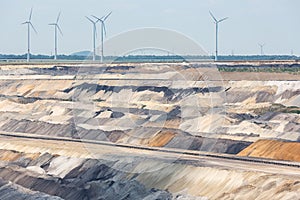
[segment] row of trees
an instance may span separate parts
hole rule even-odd
[[[168,56],[148,55],[128,55],[130,56],[117,57],[111,56],[107,56],[106,59],[107,61],[122,62],[149,62],[153,61],[158,62],[179,62],[186,61],[209,60],[214,60],[214,56],[176,56],[172,55]],[[246,56],[241,55],[237,56],[218,56],[218,61],[243,61],[276,60],[300,60],[300,58],[296,56],[284,55],[266,55],[262,56],[260,55],[256,55]],[[88,60],[92,59],[92,55],[85,56],[83,55],[59,55],[57,60]],[[0,60],[4,61],[17,60],[22,60],[26,59],[27,54],[19,55],[6,55],[0,54]],[[54,58],[54,56],[44,55],[31,55],[31,59],[50,60]],[[98,55],[96,59],[101,59]]]

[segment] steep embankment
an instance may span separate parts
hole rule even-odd
[[[121,143],[127,143],[140,145],[159,146],[226,153],[238,153],[254,141],[274,138],[298,141],[300,129],[299,104],[300,85],[298,81],[266,81],[262,80],[252,81],[222,81],[222,77],[216,69],[195,65],[169,64],[138,64],[134,65],[126,65],[66,67],[21,68],[11,68],[3,70],[0,82],[0,130],[10,132],[18,132],[100,140]]]
[[[300,85],[298,81],[269,81],[266,76],[262,81],[256,75],[247,80],[247,74],[243,73],[240,78],[223,80],[221,74],[212,67],[188,64],[137,64],[133,65],[123,65],[67,67],[63,66],[53,67],[45,66],[19,67],[14,66],[2,67],[0,79],[0,131],[13,133],[17,135],[21,133],[76,138],[161,147],[177,148],[236,154],[247,156],[258,155],[264,157],[298,159],[298,143],[284,143],[273,141],[257,141],[261,139],[284,139],[294,141],[299,141],[300,126],[299,103]],[[2,134],[0,142],[0,199],[48,199],[168,199],[269,199],[297,199],[300,195],[299,169],[263,164],[220,159],[204,159],[176,156],[165,153],[156,153],[138,150],[71,142],[5,137]]]
[[[270,140],[259,140],[248,147],[239,153],[238,155],[241,156],[257,157],[268,158],[272,159],[279,160],[293,161],[300,162],[300,143],[296,142],[289,142]]]
[[[6,196],[11,198],[15,195],[21,195],[16,199],[23,199],[27,198],[34,199],[44,198],[46,199],[55,196],[65,199],[79,200],[84,199],[141,199],[145,198],[152,199],[169,199],[173,196],[168,192],[152,189],[145,188],[142,184],[135,180],[126,178],[129,174],[115,170],[111,166],[113,162],[103,160],[81,159],[48,154],[49,153],[41,154],[36,157],[27,156],[26,154],[17,152],[5,151],[2,150],[1,153],[11,154],[10,160],[7,164],[0,161],[0,191],[1,199],[9,199],[4,197]],[[11,187],[12,193],[8,193]],[[17,159],[14,155],[19,154]]]
[[[57,155],[46,153],[23,153],[16,151],[1,150],[0,154],[6,154],[5,158],[0,158],[0,193],[9,197],[13,195],[21,195],[17,198],[21,199],[26,197],[32,199],[46,198],[56,196],[65,199],[79,200],[84,199],[144,199],[219,199],[245,198],[248,199],[265,199],[270,196],[274,199],[296,199],[300,194],[300,184],[297,176],[286,176],[267,173],[259,172],[259,166],[255,172],[255,165],[248,166],[247,169],[234,169],[231,167],[221,166],[217,167],[213,165],[206,166],[205,163],[194,161],[189,162],[179,159],[175,162],[171,162],[167,159],[159,158],[155,158],[151,155],[146,154],[142,157],[129,154],[120,156],[113,153],[107,154],[103,153],[99,155],[99,159],[90,159],[75,157],[77,149],[73,146],[72,157]],[[26,151],[31,151],[29,143],[24,143],[22,148]],[[6,193],[9,189],[13,193]],[[44,147],[39,147],[42,152]],[[48,143],[45,147],[50,148]]]

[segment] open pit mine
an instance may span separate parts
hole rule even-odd
[[[189,200],[228,199],[295,200],[300,198],[300,71],[287,69],[299,69],[300,65],[296,63],[218,63],[218,66],[210,63],[147,63],[111,64],[103,65],[83,63],[81,64],[1,64],[0,74],[0,200],[47,199],[90,200],[97,199],[113,200],[125,199],[168,199]],[[242,65],[255,70],[219,70],[228,68],[233,69]],[[282,68],[282,72],[275,69]]]

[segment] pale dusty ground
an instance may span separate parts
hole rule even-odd
[[[0,149],[11,150],[28,153],[32,156],[46,152],[63,156],[56,159],[51,163],[49,170],[51,174],[62,178],[75,167],[81,164],[83,158],[99,158],[115,161],[123,161],[133,166],[123,170],[138,173],[137,179],[149,188],[157,188],[170,191],[174,194],[179,193],[185,193],[189,195],[214,199],[271,199],[299,199],[300,184],[300,169],[296,168],[228,160],[198,156],[184,156],[180,154],[162,153],[101,145],[84,144],[72,142],[64,142],[0,137]],[[173,71],[168,71],[168,67],[162,66],[153,67],[146,64],[138,69],[132,69],[142,73],[113,73],[101,74],[84,78],[95,78],[89,83],[121,87],[127,84],[132,86],[153,86],[177,89],[187,89],[191,87],[198,87],[202,88],[207,85],[222,86],[222,91],[208,94],[199,92],[195,95],[189,95],[177,104],[184,107],[181,117],[183,121],[174,118],[162,125],[168,128],[179,128],[194,134],[207,135],[213,131],[219,131],[226,134],[217,137],[254,141],[260,138],[269,138],[278,137],[285,139],[297,140],[299,133],[297,129],[300,118],[297,114],[281,114],[273,118],[257,122],[252,120],[241,120],[237,117],[223,116],[218,112],[211,115],[199,115],[203,106],[209,109],[224,105],[222,101],[224,90],[228,90],[227,97],[232,98],[230,103],[225,104],[226,110],[232,114],[254,114],[253,110],[270,106],[273,102],[289,106],[299,106],[298,92],[300,88],[299,77],[291,74],[255,73],[216,73],[216,69],[206,68],[182,71],[176,65]],[[0,100],[1,122],[1,127],[11,119],[18,121],[29,120],[36,123],[41,129],[32,134],[41,134],[50,130],[36,122],[46,122],[50,125],[66,125],[73,116],[70,110],[75,107],[70,100],[73,92],[61,92],[73,86],[75,76],[63,75],[59,76],[43,75],[24,75],[34,68],[46,68],[50,66],[34,65],[36,66],[25,66],[14,75],[13,71],[21,66],[1,66],[1,70],[8,70],[13,75],[0,75],[1,88],[1,95],[6,95]],[[155,92],[148,90],[134,92],[126,87],[117,91],[101,90],[96,94],[91,94],[90,98],[104,100],[91,105],[99,109],[105,107],[111,107],[113,101],[115,107],[121,106],[130,99],[130,103],[124,104],[132,108],[171,112],[175,107],[177,102],[171,103],[164,98],[163,92]],[[84,123],[76,125],[89,129],[122,130],[134,125],[129,122],[141,121],[149,116],[145,114],[124,112],[124,116],[120,118],[112,118],[112,111],[106,110],[96,117],[101,120],[101,126],[93,121],[88,124]],[[90,112],[90,106],[83,103],[78,106],[85,110],[75,117],[92,118],[94,112]],[[156,127],[163,126],[156,121],[159,115],[151,115],[148,123],[142,126]],[[22,97],[43,97],[44,99],[24,103]],[[146,134],[141,129],[134,129],[129,134]],[[156,134],[149,141],[155,145],[159,143]],[[133,137],[123,138],[118,142],[133,141]],[[195,104],[196,100],[200,102],[200,109],[190,106]],[[89,96],[85,90],[80,95],[84,97]],[[252,133],[260,133],[259,137],[251,136]],[[40,169],[32,168],[37,173],[42,173]],[[293,93],[292,97],[282,98],[289,95],[285,93]],[[256,102],[256,97],[263,100],[263,102]],[[83,82],[76,80],[75,86]],[[136,144],[143,144],[142,142],[137,139]],[[272,97],[264,99],[269,93]],[[143,158],[139,164],[137,158]],[[211,81],[200,81],[206,78]],[[289,132],[284,130],[293,127]],[[246,136],[235,135],[242,133]],[[170,137],[169,132],[165,137]],[[292,125],[286,126],[292,121]],[[199,123],[202,127],[194,124]]]
[[[223,159],[206,157],[177,154],[162,152],[155,152],[147,150],[133,149],[119,147],[115,147],[98,144],[90,144],[74,142],[69,142],[49,140],[42,140],[18,138],[12,138],[1,136],[0,145],[0,149],[11,150],[28,153],[47,153],[56,154],[69,157],[80,158],[100,158],[107,155],[130,156],[145,156],[151,158],[163,158],[167,160],[170,159],[174,161],[178,159],[186,159],[197,162],[198,161],[206,166],[209,166],[226,169],[259,172],[274,174],[278,174],[282,175],[293,176],[300,178],[300,169],[292,167],[279,166],[269,165],[258,163],[251,163],[247,162]]]
[[[184,194],[191,197],[192,199],[197,197],[201,198],[206,197],[209,199],[264,199],[271,197],[276,200],[287,199],[297,199],[299,196],[300,186],[299,182],[300,178],[300,169],[287,167],[280,167],[262,164],[251,164],[238,161],[210,158],[204,158],[200,156],[187,156],[165,153],[150,152],[150,151],[111,147],[100,145],[82,145],[78,143],[68,142],[49,141],[0,137],[0,149],[13,150],[28,153],[48,153],[62,155],[51,162],[47,173],[62,178],[74,168],[82,163],[84,158],[93,158],[89,151],[95,153],[99,158],[113,161],[134,163],[131,168],[121,169],[116,166],[116,169],[134,172],[137,180],[143,184],[148,188],[155,188],[169,191],[174,194]],[[38,173],[42,177],[45,172],[38,168],[28,168],[28,170]],[[139,162],[137,158],[142,158],[142,162]],[[177,163],[169,162],[171,161],[177,161]]]

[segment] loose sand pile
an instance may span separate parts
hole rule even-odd
[[[286,142],[271,140],[259,140],[248,147],[242,151],[238,154],[239,156],[260,157],[274,159],[278,160],[295,161],[300,162],[300,143],[296,142]]]

